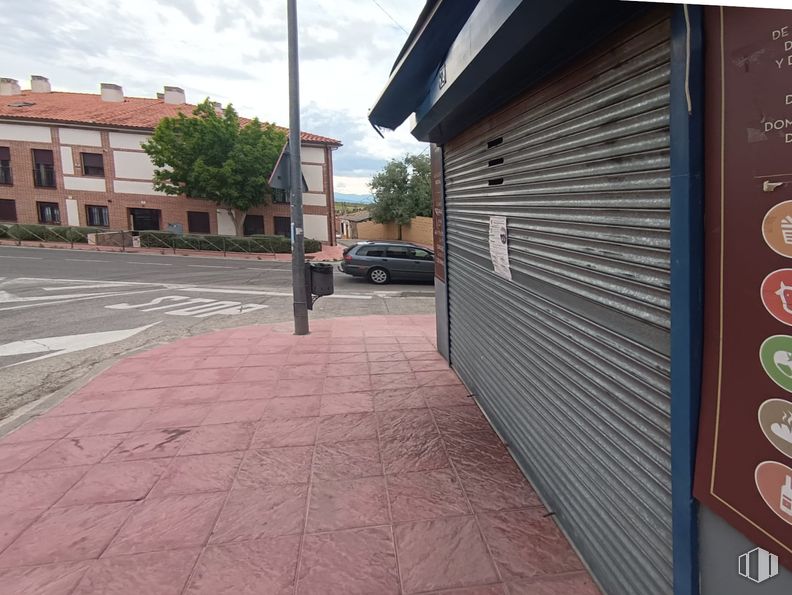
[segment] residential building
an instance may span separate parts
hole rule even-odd
[[[792,11],[609,0],[428,0],[368,117],[375,127],[395,129],[407,120],[416,139],[431,142],[435,235],[438,346],[534,485],[558,527],[566,532],[605,594],[736,595],[746,593],[792,593],[792,268]],[[546,568],[571,570],[557,549],[546,567],[547,542],[530,546],[522,535],[508,542],[525,556],[524,576],[535,580]],[[503,567],[513,576],[520,576],[511,562]],[[766,572],[755,573],[759,558]]]
[[[154,98],[126,97],[119,85],[102,83],[100,94],[53,92],[46,77],[32,76],[30,90],[21,90],[16,79],[0,78],[0,222],[9,222],[101,227],[136,230],[173,230],[193,233],[234,235],[235,229],[229,213],[212,202],[195,198],[170,196],[155,190],[152,184],[153,164],[141,147],[162,118],[191,113],[194,106],[187,103],[183,89],[168,86]],[[342,144],[336,139],[302,132],[302,171],[309,189],[304,194],[304,236],[331,244],[335,242],[333,178],[333,151]],[[275,193],[270,204],[249,210],[244,225],[244,233],[290,235],[290,207],[285,193]]]

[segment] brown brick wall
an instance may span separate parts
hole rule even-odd
[[[431,217],[416,217],[411,220],[410,224],[403,226],[402,233],[402,239],[408,241],[429,246],[433,246],[433,221]]]
[[[51,130],[53,140],[52,144],[0,140],[0,146],[10,147],[13,185],[0,185],[0,199],[11,199],[16,202],[17,223],[32,224],[39,223],[36,206],[37,201],[57,203],[60,207],[61,223],[67,225],[66,198],[77,200],[81,225],[87,225],[86,205],[108,206],[109,224],[112,229],[130,229],[129,208],[160,209],[161,228],[166,231],[168,223],[180,223],[188,231],[187,211],[209,212],[211,233],[217,233],[217,205],[210,201],[172,196],[117,193],[113,191],[114,168],[113,151],[109,143],[109,131],[101,131],[102,147],[72,146],[73,163],[80,163],[80,152],[102,152],[104,156],[105,180],[106,192],[65,189],[57,127],[53,126]],[[36,188],[33,181],[32,149],[47,149],[53,151],[56,176],[56,189]],[[274,234],[274,216],[290,217],[290,208],[289,204],[271,204],[266,206],[250,209],[249,214],[264,216],[265,233]],[[335,227],[331,208],[320,206],[304,206],[304,214],[325,215],[328,219],[328,236],[331,244],[335,244]],[[325,189],[328,203],[332,205],[332,151],[328,150],[324,153],[328,162],[324,167]],[[75,168],[75,176],[81,176],[81,169]]]
[[[380,224],[371,221],[367,221],[353,224],[353,235],[355,235],[355,227],[357,231],[356,239],[369,240],[395,240],[399,239],[399,227],[396,223]],[[432,218],[428,217],[417,217],[412,219],[410,223],[402,226],[401,232],[402,240],[430,246],[433,244],[433,231]]]

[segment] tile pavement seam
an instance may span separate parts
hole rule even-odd
[[[84,479],[87,474],[96,466],[102,461],[88,466],[88,469],[68,488],[64,492],[51,506],[44,511],[45,513],[51,509],[56,507],[61,501],[78,483]]]
[[[377,436],[378,448],[378,452],[384,480],[386,495],[386,500],[389,522],[390,520],[389,530],[393,544],[396,561],[396,566],[399,583],[399,590],[401,594],[405,593],[404,589],[398,545],[395,537],[394,522],[390,500],[390,494],[388,484],[387,474],[385,470],[382,452],[382,444],[380,430],[380,416],[374,413],[375,425]]]
[[[98,461],[91,463],[65,464],[63,463],[54,466],[40,467],[36,467],[29,469],[18,468],[17,471],[25,472],[28,471],[52,471],[62,469],[66,469],[74,467],[80,467],[85,465],[92,467],[100,463],[128,437],[129,433],[120,433],[124,438],[119,439],[117,443],[104,455]],[[106,436],[113,436],[119,434],[107,434],[109,435],[93,436],[72,437],[68,435],[55,440],[52,444],[26,462],[25,465],[33,460],[32,459],[47,452],[48,450],[53,449],[61,442],[67,440],[73,441],[75,440],[79,441],[85,438],[102,438]]]
[[[210,530],[207,534],[204,542],[201,546],[200,550],[180,591],[180,595],[185,593],[189,586],[199,562],[201,559],[215,530],[218,521],[230,497],[234,482],[225,492],[225,496],[221,505],[218,510]],[[245,458],[243,455],[238,462],[234,476],[234,481]]]
[[[409,595],[434,595],[453,594],[457,594],[464,590],[471,588],[486,587],[494,586],[495,587],[502,586],[506,587],[507,583],[497,581],[499,582],[493,582],[478,584],[472,587],[453,587],[445,589],[422,591],[412,593]]]
[[[442,447],[451,468],[457,480],[473,518],[480,536],[486,548],[491,563],[500,582],[504,582],[503,576],[493,554],[489,543],[485,536],[480,524],[478,514],[471,502],[455,466],[453,461],[449,455],[443,434],[440,430],[432,408],[428,407],[431,418],[436,430],[439,434]]]
[[[306,536],[311,499],[313,489],[314,469],[314,464],[316,452],[319,427],[318,421],[314,431],[314,439],[312,448],[311,461],[309,472],[304,511],[304,518],[303,529],[300,535],[297,556],[295,564],[293,588],[292,593],[297,595],[302,561],[305,537]],[[321,404],[322,397],[320,397],[320,410]]]
[[[0,549],[0,556],[17,541],[22,535],[50,509],[45,509],[40,512],[27,523],[24,526],[10,542]]]
[[[14,468],[0,473],[0,477],[12,473],[19,471],[28,463],[34,458],[41,454],[56,444],[60,439],[53,439],[50,445],[46,446],[43,450],[39,451],[25,459],[22,463],[18,465]],[[34,441],[15,443],[18,444],[29,444],[33,442],[38,442],[34,440]],[[14,442],[8,445],[13,446]]]

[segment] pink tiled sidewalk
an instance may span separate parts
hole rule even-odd
[[[293,337],[290,325],[248,327],[187,339],[125,359],[49,412],[0,440],[0,593],[86,594],[90,593],[203,594],[352,594],[425,593],[587,595],[598,593],[580,563],[460,383],[434,349],[434,317],[367,317],[314,321],[310,337]]]

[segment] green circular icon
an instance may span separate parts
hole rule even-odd
[[[792,336],[782,335],[777,335],[768,338],[762,344],[760,348],[760,361],[765,371],[772,380],[782,388],[787,391],[792,393]]]

